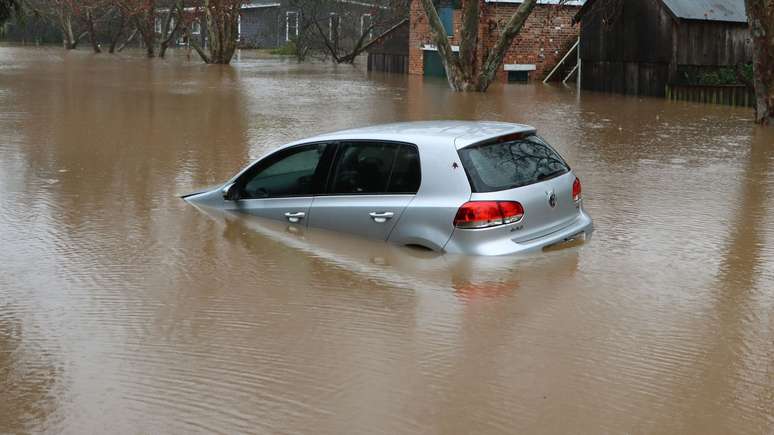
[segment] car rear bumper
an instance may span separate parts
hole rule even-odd
[[[549,234],[530,240],[517,242],[511,237],[490,238],[486,235],[487,229],[481,230],[468,230],[456,229],[444,249],[447,253],[488,256],[507,255],[537,251],[550,246],[577,239],[581,237],[588,239],[593,231],[593,223],[590,217],[582,209],[577,218],[565,226]]]

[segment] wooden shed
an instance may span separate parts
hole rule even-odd
[[[585,89],[637,95],[665,96],[667,86],[696,80],[698,76],[752,62],[752,50],[747,23],[744,0],[588,0],[575,17],[575,21],[580,23],[581,88]]]

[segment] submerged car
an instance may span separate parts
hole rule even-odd
[[[285,221],[295,226],[333,230],[404,245],[421,247],[443,252],[477,255],[504,255],[536,250],[590,236],[593,227],[592,220],[583,210],[581,183],[561,156],[537,134],[532,126],[494,122],[433,121],[380,125],[325,134],[285,145],[249,165],[223,185],[211,190],[183,196],[191,204]]]

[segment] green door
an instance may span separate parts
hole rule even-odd
[[[446,77],[446,73],[440,56],[437,51],[427,50],[423,50],[424,74],[425,76]]]

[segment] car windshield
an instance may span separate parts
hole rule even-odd
[[[569,172],[569,168],[562,158],[547,144],[539,137],[533,135],[513,140],[479,145],[461,149],[459,153],[472,185],[473,192],[490,192],[510,189],[524,186],[559,176]]]

